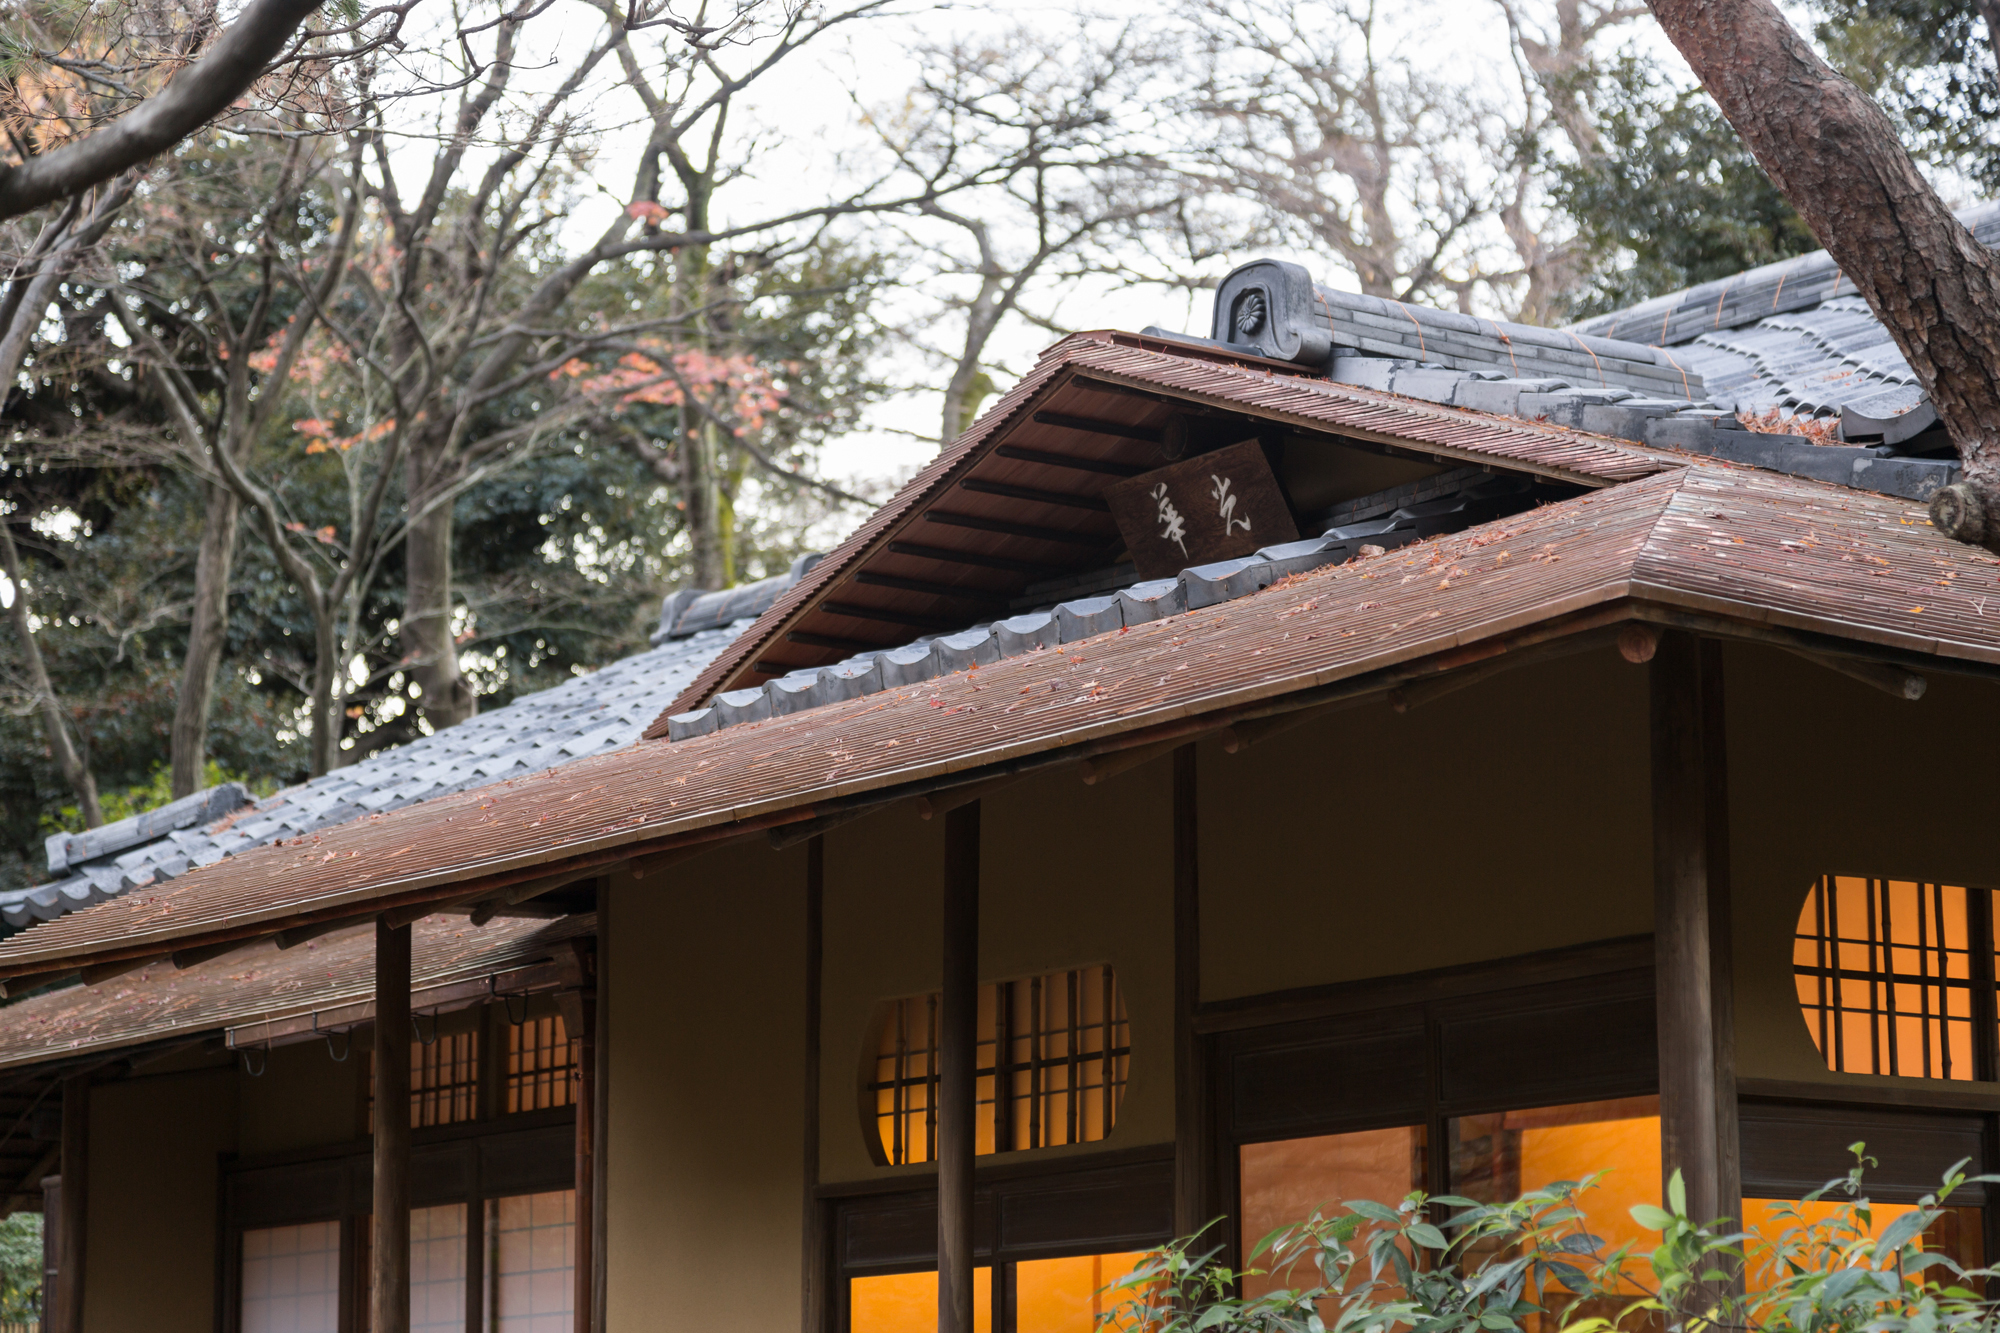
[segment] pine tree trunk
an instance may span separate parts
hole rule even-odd
[[[447,501],[412,519],[405,543],[406,587],[400,634],[406,668],[421,689],[420,706],[424,718],[436,729],[452,726],[472,716],[477,708],[469,687],[460,673],[452,624],[452,504]],[[413,450],[409,462],[408,504],[414,517],[446,483],[423,449]]]
[[[1927,393],[1961,458],[1965,479],[1932,502],[1933,519],[1949,536],[2000,546],[2000,260],[1978,243],[1921,176],[1881,107],[1823,62],[1769,0],[1648,0],[1654,15],[1763,167],[1888,330]]]
[[[195,596],[182,675],[170,737],[172,795],[178,799],[202,788],[206,766],[206,733],[218,670],[226,640],[229,590],[238,535],[239,498],[228,486],[204,486],[205,517],[196,568]]]

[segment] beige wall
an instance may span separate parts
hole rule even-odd
[[[1010,1163],[1171,1140],[1173,1131],[1172,888],[1171,762],[1163,759],[1090,787],[1071,768],[1031,776],[991,794],[982,802],[980,964],[983,981],[1013,979],[1102,962],[1116,967],[1130,1022],[1130,1080],[1115,1130],[1104,1142],[1009,1154]],[[870,1157],[860,1089],[872,1016],[881,1000],[933,991],[940,987],[943,819],[923,821],[911,805],[899,805],[831,832],[826,839],[825,950],[822,1038],[821,1179],[849,1181],[925,1170],[876,1166]]]
[[[1651,930],[1645,674],[1608,648],[1495,677],[1399,715],[1383,702],[1363,705],[1299,727],[1231,756],[1212,743],[1200,750],[1199,795],[1204,1001],[1432,969]]]
[[[364,1037],[355,1041],[346,1061],[335,1062],[325,1041],[304,1042],[271,1049],[262,1076],[249,1077],[240,1060],[235,1063],[240,1086],[241,1154],[248,1157],[351,1142],[362,1135],[369,1042]],[[345,1050],[347,1038],[336,1038],[335,1049]]]
[[[1727,659],[1739,1074],[1840,1083],[1922,1085],[1917,1080],[1829,1073],[1798,1008],[1791,969],[1792,939],[1806,892],[1818,876],[1830,873],[2000,888],[2000,787],[1981,741],[2000,734],[2000,686],[1934,672],[1922,700],[1905,702],[1788,654],[1754,647],[1731,647]]]
[[[84,1315],[89,1333],[211,1333],[216,1274],[218,1161],[235,1143],[238,1080],[227,1067],[133,1079],[97,1086],[91,1097]]]
[[[610,1046],[606,1180],[608,1319],[620,1331],[712,1329],[720,1302],[734,1326],[780,1329],[796,1327],[800,1317],[805,1025],[805,850],[773,852],[760,837],[725,848],[643,881],[619,878],[610,887],[607,970]]]

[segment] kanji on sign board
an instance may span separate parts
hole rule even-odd
[[[1298,539],[1296,524],[1261,444],[1253,439],[1118,482],[1103,493],[1141,578],[1169,578],[1184,568],[1247,555],[1263,547]]]

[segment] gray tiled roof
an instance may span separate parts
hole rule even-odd
[[[1260,260],[1232,272],[1218,288],[1210,338],[1189,340],[1323,368],[1328,378],[1473,410],[1536,419],[1922,501],[1958,477],[1955,459],[1910,455],[1941,452],[1934,413],[1889,336],[1823,251],[1678,292],[1562,330],[1535,329],[1342,292],[1320,286],[1299,266]],[[1841,445],[1821,445],[1801,434],[1747,430],[1738,415],[1773,412],[1785,418],[1839,418]],[[1959,214],[1982,244],[2000,244],[2000,203]]]
[[[738,619],[658,639],[652,649],[394,748],[256,802],[238,784],[226,784],[103,828],[49,838],[50,869],[64,879],[0,895],[0,917],[15,928],[54,918],[255,846],[470,787],[518,776],[631,743],[716,654],[748,626],[759,603],[766,606],[797,577],[789,574],[734,590],[725,599]],[[689,596],[675,593],[665,609],[685,610]]]
[[[1829,255],[1822,250],[1666,295],[1572,326],[1576,334],[1637,340],[1663,348],[1701,374],[1708,392],[1744,411],[1841,418],[1843,439],[1899,445],[1937,422],[1907,362]],[[2000,203],[1985,203],[1959,212],[1958,217],[1983,245],[2000,245]]]
[[[1249,556],[1184,569],[1174,578],[1137,582],[1103,595],[1075,598],[956,632],[921,638],[899,647],[866,651],[833,665],[796,671],[754,688],[722,693],[709,706],[668,718],[668,740],[675,741],[918,682],[1253,594],[1290,575],[1349,560],[1370,546],[1385,550],[1531,506],[1537,488],[1529,478],[1516,474],[1492,476],[1468,467],[1443,475],[1450,483],[1424,500],[1407,497],[1411,485],[1380,493],[1385,503],[1373,506],[1357,500],[1344,507],[1358,516],[1313,538],[1263,548]]]

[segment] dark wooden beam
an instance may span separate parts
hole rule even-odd
[[[971,588],[928,580],[862,571],[854,575],[855,583],[933,595],[980,605],[1004,607],[1010,602],[1006,595],[979,588]]]
[[[373,1304],[371,1333],[410,1333],[410,1056],[411,926],[392,928],[376,923],[373,1144],[373,1205],[374,1231],[371,1249]]]
[[[969,552],[904,541],[892,541],[887,545],[890,553],[916,558],[1012,572],[1030,576],[1051,576],[1065,572],[1062,566],[976,552]]]
[[[1046,451],[1013,445],[1000,445],[993,450],[995,456],[1053,467],[1084,471],[1123,478],[1139,475],[1151,469],[1141,466]]]
[[[961,480],[959,484],[963,490],[1048,505],[1109,513],[1109,504],[1102,497],[1054,491],[969,477]]]
[[[846,602],[826,601],[818,609],[827,614],[898,625],[921,630],[946,632],[964,627],[957,621]]]
[[[979,918],[980,803],[971,801],[946,815],[943,920],[943,973],[939,1025],[939,1069],[937,1136],[938,1190],[938,1333],[974,1333],[974,1181]]]
[[[1208,1114],[1203,1040],[1194,1023],[1200,1004],[1201,944],[1196,747],[1189,743],[1174,752],[1172,801],[1175,1043],[1175,1233],[1189,1236],[1211,1220]]]
[[[45,1326],[50,1333],[83,1333],[87,1221],[89,1196],[90,1074],[77,1074],[62,1080],[59,1201],[55,1250],[57,1270],[53,1303]]]
[[[1056,544],[1096,547],[1111,539],[1112,533],[1083,533],[968,514],[930,510],[924,513],[925,520],[943,525],[964,528]]]
[[[824,838],[816,837],[807,844],[805,899],[805,966],[804,970],[805,1028],[805,1058],[802,1073],[804,1107],[802,1234],[804,1285],[802,1308],[802,1333],[828,1333],[831,1327],[829,1218],[827,1205],[817,1197],[820,1171],[820,1124],[824,910]]]
[[[1038,411],[1031,418],[1036,423],[1111,437],[1158,443],[1164,439],[1164,433],[1159,429],[1073,416],[1056,412]]]
[[[1680,631],[1663,635],[1649,668],[1654,876],[1655,955],[1663,1176],[1682,1173],[1691,1215],[1700,1223],[1739,1216],[1741,1208],[1733,1034],[1733,1007],[1723,700],[1719,648]]]

